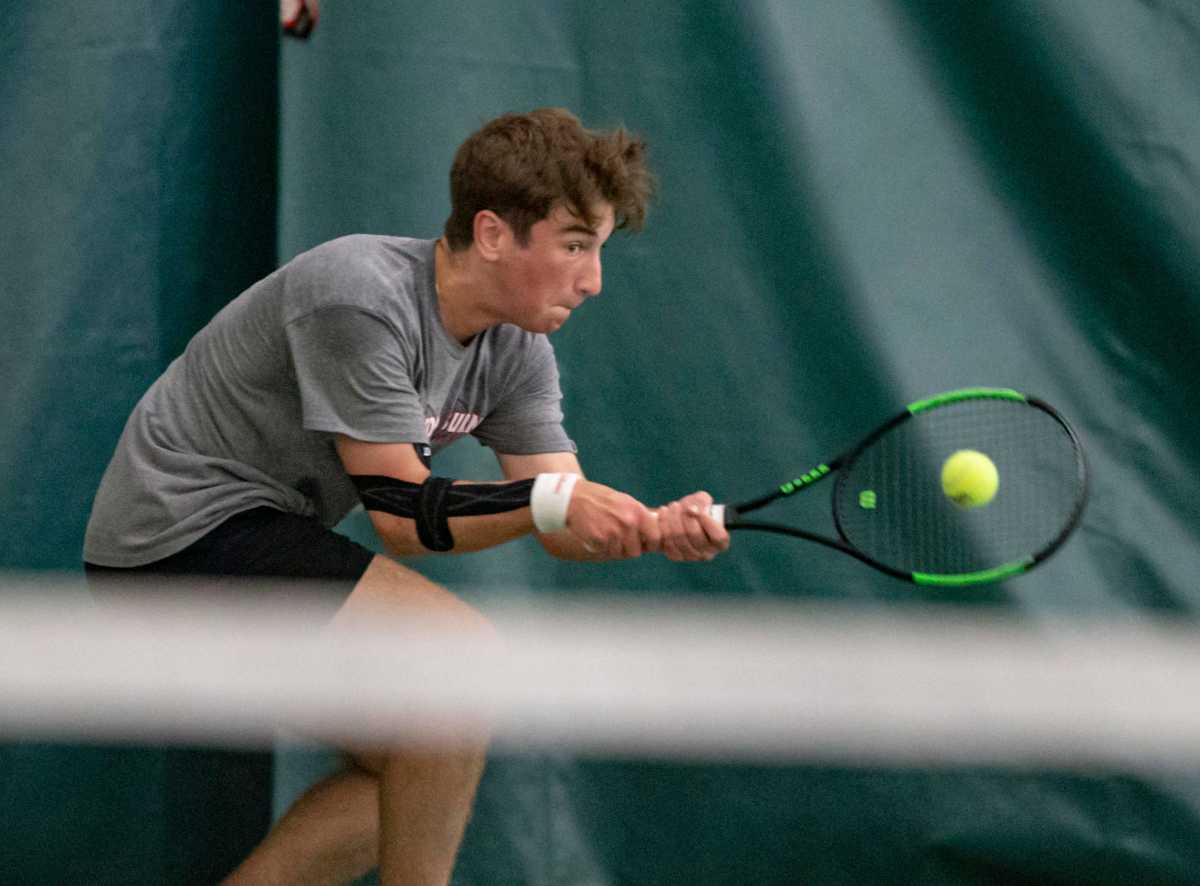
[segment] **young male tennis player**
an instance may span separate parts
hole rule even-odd
[[[394,612],[450,616],[470,630],[489,631],[482,616],[435,583],[329,529],[361,501],[389,552],[399,556],[484,549],[532,533],[557,558],[610,561],[659,551],[673,560],[707,560],[728,546],[726,530],[708,516],[709,494],[697,492],[653,510],[626,494],[583,477],[574,444],[564,431],[556,359],[547,336],[601,289],[601,247],[616,228],[641,229],[651,188],[642,141],[624,130],[588,131],[566,110],[543,109],[493,120],[461,144],[451,168],[451,213],[440,240],[352,235],[315,247],[248,289],[201,330],[140,401],[129,419],[96,496],[83,551],[90,575],[109,581],[150,574],[177,574],[304,577],[342,582],[348,591],[334,624]],[[384,884],[447,884],[483,767],[487,738],[483,727],[474,738],[436,749],[347,750],[354,765],[306,793],[229,879],[229,883],[346,882],[377,865]],[[495,451],[505,482],[481,483],[432,476],[430,456],[468,434]]]

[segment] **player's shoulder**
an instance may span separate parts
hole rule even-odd
[[[289,289],[297,299],[296,308],[302,305],[307,309],[342,306],[362,308],[368,310],[386,310],[396,305],[398,294],[410,293],[430,276],[434,241],[374,234],[350,234],[324,242],[298,255],[284,266]]]
[[[401,270],[427,266],[432,259],[434,241],[403,237],[371,234],[348,234],[319,244],[295,256],[285,267],[290,270],[331,274],[376,274],[380,269]]]

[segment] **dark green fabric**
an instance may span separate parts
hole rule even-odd
[[[114,2],[7,4],[0,42],[0,273],[4,291],[0,314],[0,567],[23,570],[76,570],[92,495],[129,410],[148,385],[220,305],[274,266],[277,175],[278,47],[274,17],[241,2]],[[0,748],[0,883],[148,884],[218,882],[259,839],[270,822],[272,762],[268,752],[35,745]]]
[[[605,291],[556,335],[569,425],[588,475],[655,503],[701,487],[735,500],[837,451],[905,403],[944,389],[977,384],[1011,386],[1049,399],[1077,424],[1088,450],[1095,487],[1082,530],[1054,560],[1025,578],[979,590],[938,591],[904,586],[834,553],[780,539],[743,537],[714,565],[673,565],[659,558],[593,567],[550,562],[531,541],[422,568],[477,601],[596,588],[634,597],[650,591],[1001,609],[1026,619],[1140,613],[1192,616],[1200,599],[1200,426],[1194,389],[1200,328],[1200,10],[1192,0],[979,0],[802,0],[792,3],[473,3],[325,2],[314,38],[284,45],[278,82],[271,10],[240,4],[114,4],[81,18],[69,4],[13,8],[0,39],[0,155],[3,180],[0,473],[4,495],[0,564],[15,569],[72,567],[93,487],[130,404],[200,322],[263,270],[324,239],[354,231],[436,236],[447,211],[446,173],[453,148],[481,122],[503,111],[564,104],[596,127],[623,122],[647,136],[662,190],[644,235],[614,237],[606,251]],[[456,884],[1192,883],[1200,869],[1200,779],[1196,774],[727,766],[508,754],[491,761],[464,847]],[[116,770],[96,763],[101,750],[5,748],[3,869],[45,883],[112,849],[112,829],[64,826],[93,813]],[[113,751],[132,771],[120,803],[158,808],[156,758]],[[178,833],[167,822],[118,856],[129,870],[150,871]],[[494,473],[486,451],[463,443],[436,466],[451,477]],[[39,794],[39,766],[72,773],[71,786]],[[370,539],[361,517],[345,529]]]

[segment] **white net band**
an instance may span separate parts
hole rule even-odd
[[[497,643],[412,621],[333,633],[299,602],[286,609],[251,599],[187,599],[98,607],[76,596],[39,590],[37,596],[9,593],[0,598],[0,737],[19,740],[172,741],[242,746],[271,744],[284,731],[342,743],[394,743],[476,726],[485,715],[498,746],[516,749],[564,748],[608,755],[723,759],[935,764],[987,763],[1153,767],[1187,765],[1200,756],[1200,636],[1192,627],[1132,622],[1022,624],[998,618],[926,612],[905,615],[783,605],[549,598],[537,608],[499,607],[488,612],[500,629]]]

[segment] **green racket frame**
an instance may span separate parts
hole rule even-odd
[[[1022,574],[1045,560],[1061,547],[1080,523],[1088,495],[1088,472],[1082,446],[1076,432],[1060,413],[1044,401],[1009,388],[971,387],[946,392],[911,403],[905,409],[882,424],[845,453],[777,487],[765,495],[734,505],[715,505],[712,514],[721,519],[728,530],[751,530],[790,536],[814,542],[854,557],[872,568],[902,580],[925,586],[958,587],[993,583]],[[959,573],[937,573],[905,571],[881,562],[858,549],[847,539],[835,507],[832,514],[839,537],[835,538],[783,524],[743,520],[742,516],[813,486],[839,471],[849,468],[862,453],[883,435],[918,415],[965,401],[995,399],[1018,402],[1043,411],[1056,421],[1066,433],[1075,449],[1078,493],[1067,520],[1061,530],[1039,549],[1021,558],[978,571]],[[831,500],[835,500],[838,490],[836,486]],[[835,482],[846,476],[844,471]]]

